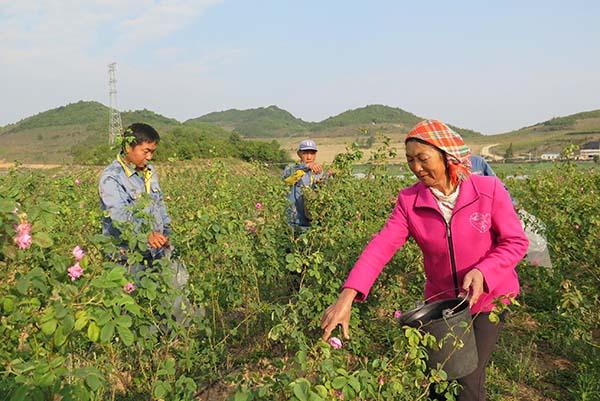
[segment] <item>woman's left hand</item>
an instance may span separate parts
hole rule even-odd
[[[471,296],[469,302],[470,307],[476,303],[483,292],[484,286],[484,279],[483,275],[479,269],[473,269],[467,273],[464,278],[462,287],[464,291],[468,293],[470,289]]]

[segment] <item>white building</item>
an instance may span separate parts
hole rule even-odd
[[[579,158],[581,160],[591,160],[596,156],[600,157],[600,141],[592,141],[584,144],[580,147],[580,151]]]
[[[551,160],[557,160],[560,158],[560,154],[558,153],[544,153],[540,155],[541,160],[553,161]]]

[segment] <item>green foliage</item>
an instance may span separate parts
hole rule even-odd
[[[161,137],[161,141],[155,155],[154,161],[163,161],[188,160],[200,158],[236,158],[247,161],[252,161],[284,163],[290,160],[286,152],[280,148],[279,143],[274,140],[270,142],[243,140],[235,133],[229,133],[218,127],[207,124],[197,124],[193,126],[180,126],[165,134]],[[96,146],[79,146],[74,149],[76,163],[83,164],[99,165],[109,163],[120,149],[119,143],[114,147],[104,144]]]
[[[213,112],[197,118],[185,121],[185,125],[194,125],[198,123],[210,123],[231,129],[246,137],[261,137],[283,135],[287,135],[305,131],[310,128],[312,124],[297,118],[288,112],[273,105],[271,106],[245,110],[239,110],[233,109],[221,112]]]
[[[431,388],[454,400],[458,384],[445,381],[443,369],[425,369],[426,350],[435,340],[418,330],[398,327],[392,312],[410,309],[422,296],[424,277],[421,252],[411,240],[390,262],[373,287],[368,302],[355,305],[351,319],[351,339],[338,351],[321,342],[320,318],[325,308],[335,300],[342,282],[371,236],[381,228],[394,204],[399,190],[413,182],[405,167],[400,172],[405,178],[388,174],[383,166],[394,150],[387,144],[378,149],[363,180],[351,176],[352,164],[361,160],[361,150],[353,146],[335,160],[332,177],[318,188],[305,194],[313,225],[308,232],[296,236],[285,223],[286,189],[278,174],[256,164],[215,162],[158,164],[159,176],[173,223],[172,239],[191,276],[186,295],[199,312],[187,326],[177,324],[170,315],[170,303],[181,293],[172,287],[165,261],[135,279],[124,267],[105,258],[116,251],[115,244],[98,234],[101,213],[97,207],[97,168],[79,168],[42,173],[14,170],[0,177],[0,362],[0,399],[51,399],[190,400],[216,383],[230,389],[232,400],[351,400],[425,399]],[[523,263],[518,267],[523,289],[519,307],[514,306],[497,352],[490,370],[491,399],[499,400],[523,384],[550,399],[565,400],[593,399],[598,390],[597,323],[600,319],[600,273],[598,269],[600,233],[599,171],[575,169],[571,164],[560,164],[551,171],[539,170],[527,180],[505,179],[507,185],[519,204],[546,224],[554,270],[548,270]],[[32,225],[33,244],[28,249],[17,249],[13,238],[22,213]],[[144,237],[124,229],[124,237],[131,245],[126,267],[137,263],[145,246]],[[74,262],[71,250],[77,244],[86,251],[83,276],[72,282],[66,272]],[[535,357],[543,351],[543,358],[566,360],[570,368],[559,373],[540,371]],[[136,280],[137,289],[130,295],[123,290],[123,283]],[[538,324],[535,330],[519,325],[525,315]],[[236,134],[223,138],[233,145],[243,142]]]

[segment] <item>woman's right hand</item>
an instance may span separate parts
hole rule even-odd
[[[352,303],[357,294],[356,290],[349,288],[345,288],[340,294],[337,300],[334,304],[327,308],[321,320],[321,327],[324,331],[322,338],[325,342],[328,340],[332,332],[338,325],[342,324],[342,334],[345,339],[349,339],[349,325]]]

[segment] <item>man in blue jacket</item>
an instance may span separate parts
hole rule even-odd
[[[483,157],[476,155],[472,154],[470,157],[471,167],[472,174],[478,175],[489,176],[494,176],[496,175],[491,167]]]
[[[310,225],[310,220],[307,216],[304,203],[303,190],[307,187],[312,188],[324,178],[322,165],[316,162],[317,152],[317,144],[312,140],[308,139],[301,142],[298,147],[297,154],[299,158],[299,162],[286,167],[282,175],[285,183],[291,187],[288,196],[289,206],[287,210],[288,223],[295,229],[302,231],[306,230]]]
[[[181,262],[171,257],[173,250],[169,239],[171,232],[170,228],[171,220],[168,214],[155,170],[150,163],[161,138],[157,131],[148,124],[134,123],[125,130],[122,150],[111,164],[105,168],[100,177],[99,186],[100,204],[104,215],[102,221],[103,234],[116,238],[119,242],[120,254],[117,258],[118,262],[127,264],[127,242],[121,239],[121,229],[126,224],[131,224],[135,234],[144,234],[147,240],[147,249],[142,249],[143,261],[129,266],[129,272],[134,275],[152,266],[154,260],[166,257],[169,261],[168,265],[173,275],[171,279],[173,287],[182,290],[190,277],[187,270]],[[199,314],[183,295],[177,295],[173,302],[172,313],[177,321],[185,325],[189,324],[188,317]]]
[[[165,256],[165,252],[170,249],[169,237],[171,220],[168,214],[155,170],[150,162],[161,138],[157,131],[149,125],[141,123],[136,123],[126,128],[122,150],[113,162],[105,168],[100,177],[99,185],[100,205],[104,215],[102,221],[103,234],[116,238],[120,240],[121,234],[120,228],[126,223],[131,223],[133,230],[136,234],[147,233],[147,250],[142,251],[146,262],[151,265],[153,260]],[[135,212],[135,204],[143,206],[143,213]],[[125,241],[121,241],[121,254],[126,253],[126,246]]]

